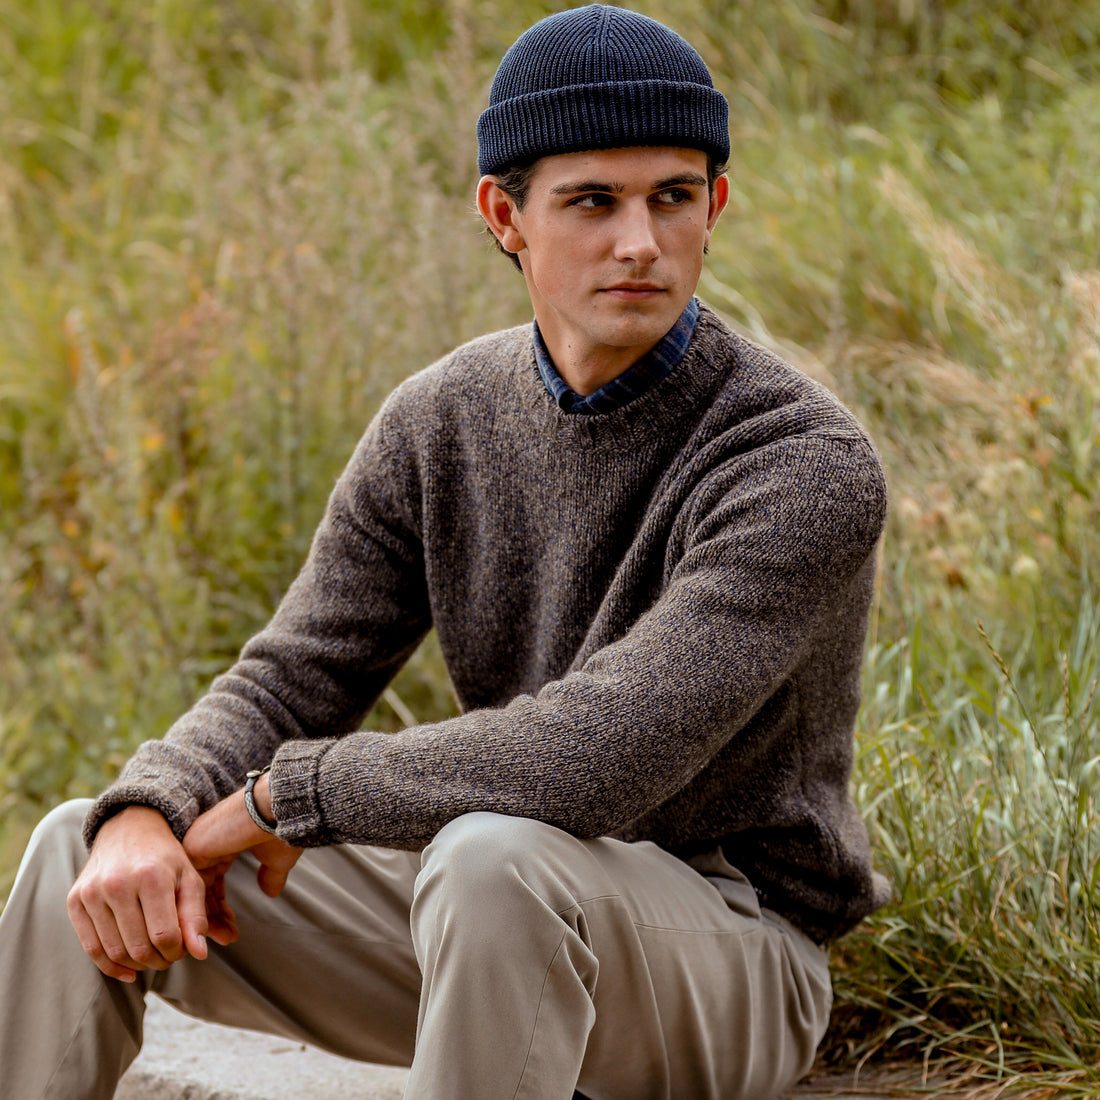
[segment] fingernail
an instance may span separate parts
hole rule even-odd
[[[204,954],[207,950],[207,941],[205,936],[200,934],[197,938],[199,944]]]

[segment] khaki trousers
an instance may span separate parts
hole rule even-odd
[[[6,1100],[107,1100],[140,1046],[145,993],[153,991],[187,1014],[282,1035],[359,1060],[411,1066],[408,1100],[569,1100],[575,1088],[592,1100],[772,1100],[808,1070],[829,1016],[831,993],[825,952],[777,916],[761,909],[748,882],[717,853],[687,865],[649,843],[582,841],[539,822],[477,812],[452,822],[420,854],[346,845],[305,852],[278,900],[260,893],[249,856],[236,861],[227,884],[241,930],[240,941],[200,962],[188,959],[129,985],[105,978],[84,955],[68,921],[64,899],[86,856],[78,831],[88,803],[73,801],[48,814],[33,835],[0,925],[0,1092]]]

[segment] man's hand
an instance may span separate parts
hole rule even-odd
[[[86,865],[68,895],[68,913],[83,948],[105,975],[131,983],[145,969],[163,970],[188,954],[199,960],[207,957],[207,937],[224,946],[239,938],[236,917],[226,899],[224,876],[238,855],[250,850],[259,861],[258,883],[266,895],[278,896],[301,852],[258,828],[246,813],[243,790],[234,793],[195,820],[180,844],[163,816],[153,808],[137,805],[128,807],[101,825]],[[263,814],[271,816],[270,798],[265,775],[253,792]]]
[[[274,898],[282,891],[289,873],[302,852],[260,829],[250,818],[245,807],[244,792],[240,789],[197,818],[184,837],[184,849],[193,866],[201,873],[207,888],[207,906],[213,918],[215,912],[229,921],[236,932],[231,908],[225,903],[224,874],[239,854],[248,850],[259,860],[258,883],[265,894]],[[270,818],[272,814],[267,775],[263,775],[257,782],[253,794],[262,815]],[[211,902],[219,906],[218,910],[210,910]]]
[[[148,969],[163,970],[189,953],[196,959],[206,959],[208,934],[218,942],[229,942],[237,937],[222,926],[210,928],[204,898],[206,886],[160,812],[147,806],[130,806],[105,822],[98,831],[87,863],[67,897],[69,916],[83,948],[105,975],[130,983],[136,980],[137,972]]]

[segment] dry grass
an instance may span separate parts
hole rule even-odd
[[[699,42],[732,104],[734,196],[715,241],[701,293],[736,326],[836,389],[872,429],[888,469],[893,501],[868,664],[856,789],[898,898],[838,952],[835,1050],[856,1061],[871,1054],[948,1067],[958,1095],[1088,1095],[1100,1089],[1096,715],[1100,380],[1100,6],[1088,3],[656,0],[639,5]],[[329,487],[374,408],[393,384],[464,338],[529,317],[521,282],[484,244],[473,209],[473,124],[500,50],[548,4],[474,0],[210,6],[118,0],[86,7],[0,0],[0,795],[0,892],[31,820],[49,803],[97,789],[141,738],[158,735],[265,618],[301,560]],[[419,654],[369,721],[383,728],[447,713],[453,704],[432,646]]]

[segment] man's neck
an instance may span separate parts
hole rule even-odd
[[[589,393],[581,393],[572,387],[557,368],[537,321],[535,327],[535,354],[538,370],[550,395],[564,412],[588,414],[613,412],[634,400],[659,383],[678,366],[686,353],[694,334],[699,314],[699,304],[692,298],[672,327],[659,341],[625,369],[613,374]]]
[[[588,396],[600,389],[625,372],[653,348],[656,342],[648,346],[625,348],[610,347],[586,351],[572,348],[567,344],[559,341],[557,346],[540,327],[547,350],[559,375],[572,391],[581,396]]]

